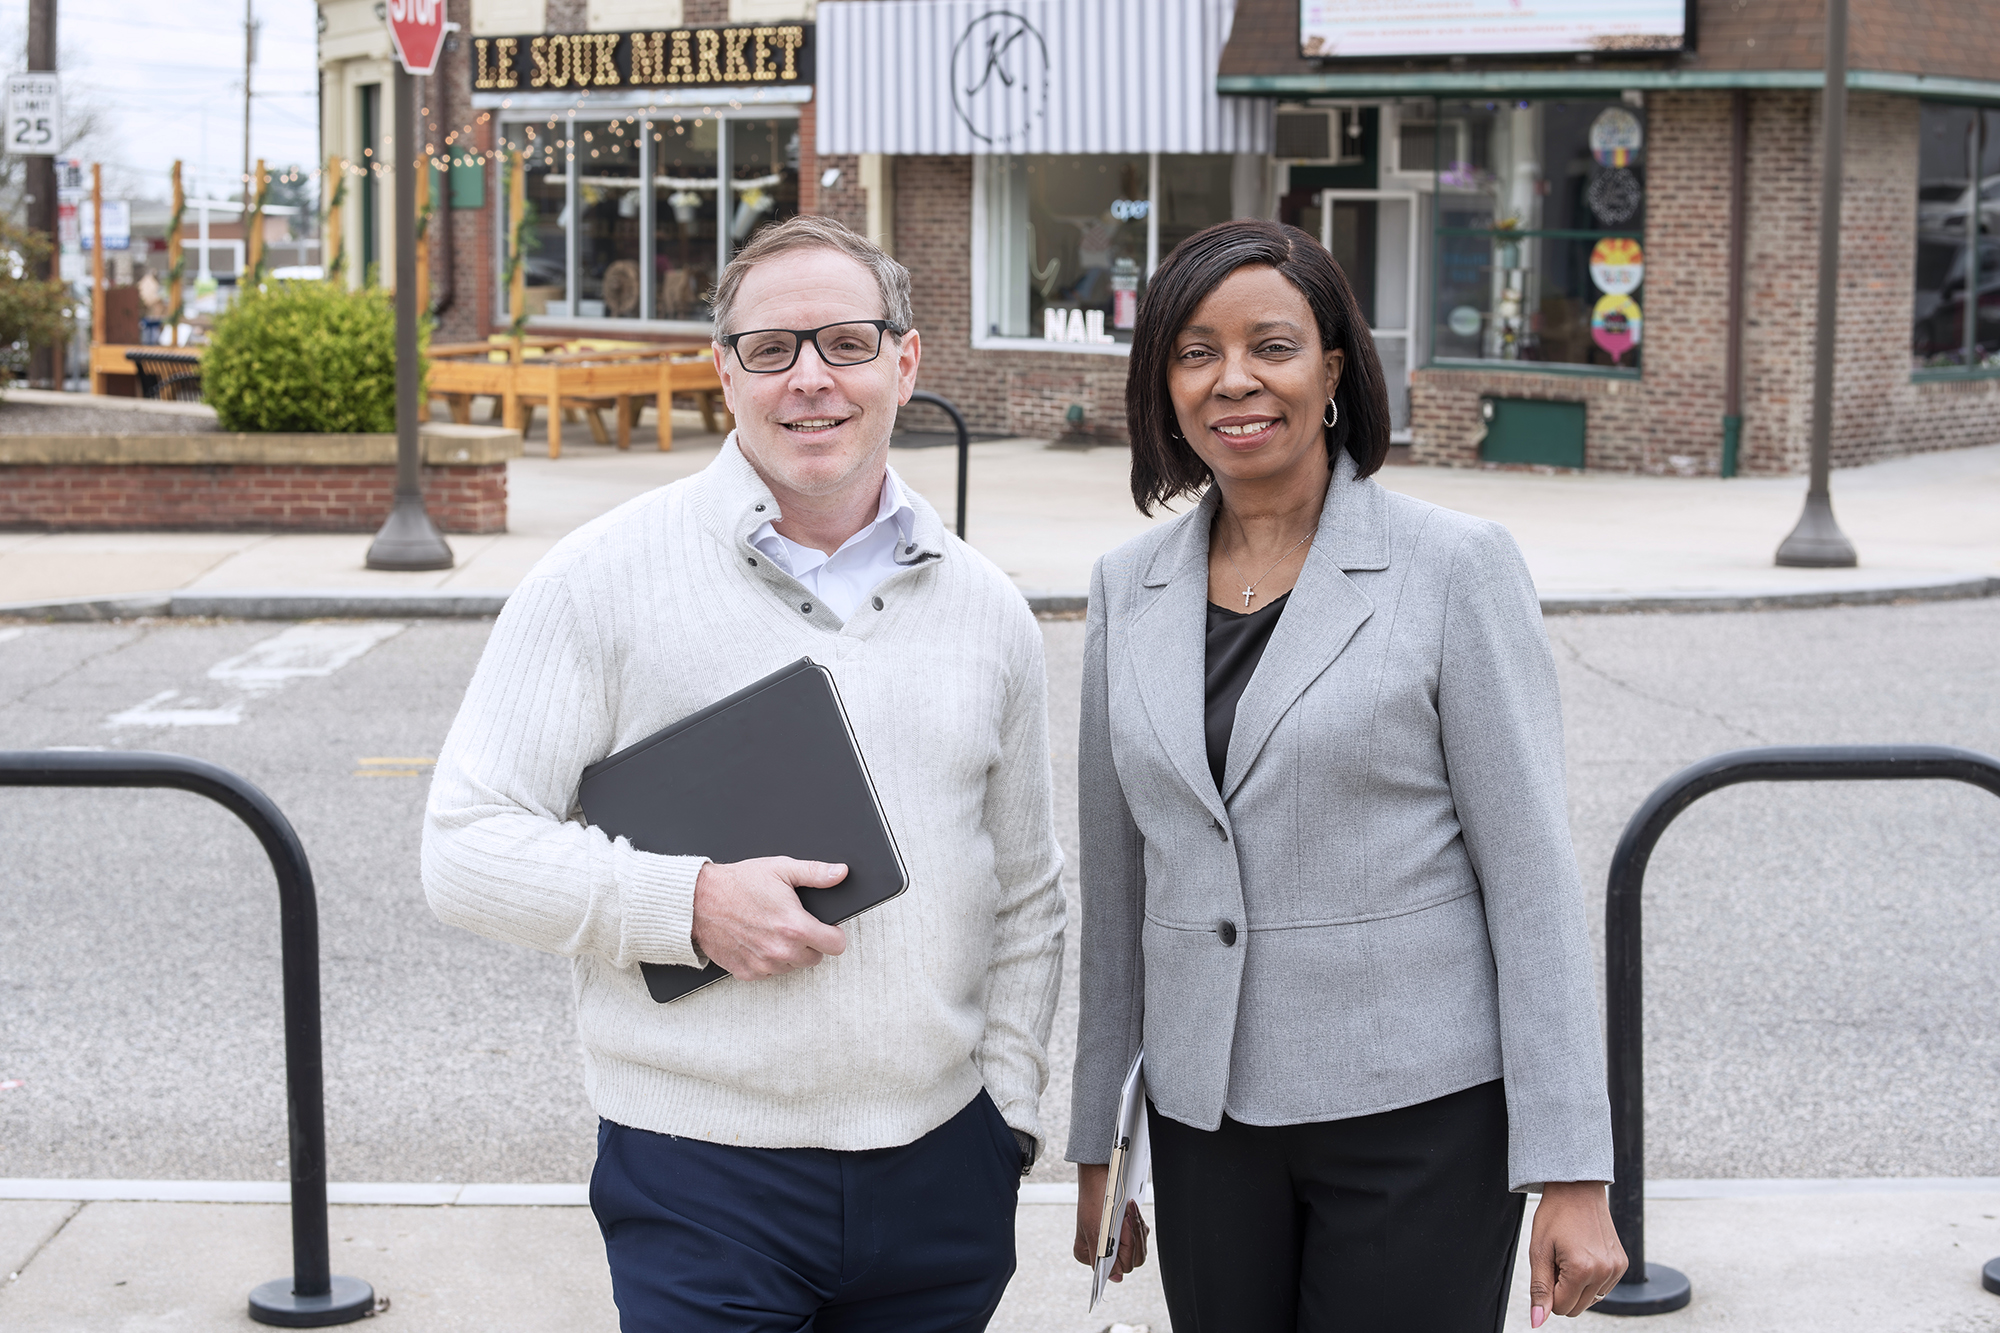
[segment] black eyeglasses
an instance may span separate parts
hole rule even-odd
[[[826,366],[848,367],[869,363],[879,356],[884,331],[900,337],[906,331],[883,319],[840,322],[810,330],[765,329],[726,335],[720,340],[724,348],[734,350],[740,365],[748,372],[763,374],[779,373],[792,369],[804,344],[811,343]]]

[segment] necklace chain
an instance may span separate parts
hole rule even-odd
[[[1244,599],[1244,608],[1247,613],[1254,596],[1257,584],[1262,582],[1268,575],[1302,546],[1306,545],[1315,534],[1310,530],[1283,553],[1276,561],[1254,580],[1246,580],[1245,585],[1241,592]],[[1225,556],[1240,579],[1244,577],[1243,572],[1232,556],[1225,551]],[[1247,548],[1248,543],[1247,531],[1242,531]],[[1239,531],[1243,530],[1239,519]]]

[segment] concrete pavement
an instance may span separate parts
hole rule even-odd
[[[1784,1181],[1662,1182],[1647,1210],[1649,1255],[1688,1274],[1695,1294],[1690,1307],[1643,1326],[1674,1333],[1749,1329],[1808,1333],[1969,1333],[2000,1328],[2000,1296],[1981,1290],[1980,1267],[2000,1250],[2000,1178],[1976,1181]],[[0,1182],[0,1325],[38,1333],[248,1329],[244,1302],[252,1286],[290,1272],[288,1210],[280,1204],[13,1198],[38,1182]],[[417,1333],[509,1333],[516,1330],[616,1333],[601,1243],[579,1187],[544,1187],[542,1196],[565,1195],[563,1203],[428,1204],[337,1203],[330,1208],[332,1270],[368,1280],[389,1303],[377,1326]],[[1060,1185],[1029,1187],[1017,1217],[1017,1272],[992,1326],[994,1333],[1102,1333],[1117,1326],[1168,1333],[1156,1263],[1145,1266],[1089,1313],[1087,1275],[1068,1255],[1074,1199]],[[1526,1329],[1529,1209],[1505,1329]],[[336,1186],[335,1197],[387,1199],[457,1187]],[[145,1193],[144,1182],[107,1183],[97,1194]],[[45,1182],[76,1195],[99,1182]]]
[[[1855,570],[1780,570],[1770,556],[1798,516],[1803,478],[1695,478],[1390,467],[1380,477],[1392,489],[1505,523],[1521,543],[1549,610],[1737,606],[1775,600],[1796,604],[1915,595],[1983,595],[2000,581],[2000,445],[1904,458],[1834,474],[1835,512],[1859,549],[1862,565]],[[169,593],[220,598],[194,610],[213,614],[247,593],[321,594],[334,598],[427,592],[482,615],[565,533],[625,500],[702,468],[721,443],[684,412],[672,453],[572,443],[559,461],[531,454],[510,464],[510,530],[502,535],[454,537],[455,569],[423,574],[370,571],[363,567],[368,535],[161,533],[0,533],[0,614],[28,614],[57,599],[140,599],[121,609],[108,603],[95,614],[167,613]],[[1128,494],[1129,454],[1121,447],[1074,449],[1016,438],[977,443],[971,449],[968,537],[1032,596],[1080,597],[1095,557],[1158,521],[1137,514]],[[898,449],[893,466],[949,519],[954,511],[955,450]]]

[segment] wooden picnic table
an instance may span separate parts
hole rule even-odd
[[[659,449],[672,449],[672,396],[676,393],[702,394],[705,418],[713,415],[713,397],[722,387],[710,356],[689,356],[692,348],[661,347],[555,351],[565,340],[548,339],[542,356],[495,362],[490,355],[511,351],[507,343],[446,345],[455,355],[440,356],[434,347],[429,376],[429,393],[450,400],[455,420],[468,420],[473,396],[491,396],[500,401],[505,424],[526,431],[535,405],[547,404],[549,457],[560,458],[562,411],[567,405],[593,413],[609,403],[616,411],[618,448],[629,448],[634,409],[649,398],[656,404]],[[593,416],[593,428],[602,430],[601,422]]]

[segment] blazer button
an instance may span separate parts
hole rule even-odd
[[[1237,929],[1233,922],[1224,919],[1216,926],[1216,932],[1222,944],[1226,947],[1233,947],[1237,937]]]

